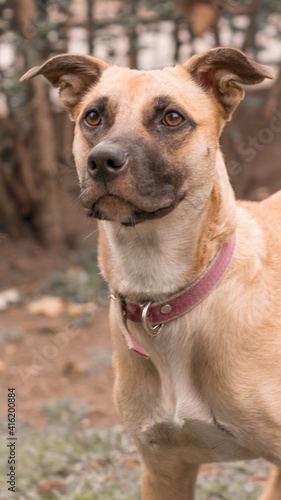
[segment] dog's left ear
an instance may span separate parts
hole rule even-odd
[[[194,80],[202,87],[216,98],[220,105],[223,116],[225,120],[230,120],[232,114],[242,98],[244,97],[244,91],[236,82],[247,85],[252,85],[260,83],[266,78],[274,79],[274,71],[268,66],[262,65],[247,58],[240,50],[231,48],[215,48],[194,56],[182,65],[188,71]]]
[[[69,113],[71,118],[74,119],[76,107],[85,92],[97,83],[102,74],[109,66],[108,64],[91,56],[64,54],[52,58],[40,66],[35,67],[31,69],[21,77],[20,81],[29,80],[36,76],[41,74],[55,87],[59,87],[60,91],[60,99],[62,104]]]

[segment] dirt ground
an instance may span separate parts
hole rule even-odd
[[[82,222],[80,244],[76,250],[45,251],[37,245],[29,241],[15,242],[3,237],[0,246],[0,273],[1,277],[0,292],[13,287],[21,294],[22,300],[20,304],[11,305],[5,310],[0,311],[0,419],[6,418],[7,407],[7,388],[15,387],[17,395],[17,420],[29,421],[31,428],[38,429],[44,426],[46,419],[44,405],[66,399],[87,405],[86,416],[89,426],[100,428],[109,427],[120,421],[113,402],[113,375],[111,365],[111,343],[108,324],[108,307],[96,304],[91,304],[92,310],[87,314],[86,321],[81,321],[81,314],[74,309],[78,305],[71,306],[74,311],[57,313],[52,316],[30,312],[30,304],[42,296],[42,285],[53,272],[66,272],[77,267],[77,255],[82,254],[84,237],[93,233],[87,242],[88,246],[92,243],[94,248],[96,244],[96,234],[91,221],[86,220]]]

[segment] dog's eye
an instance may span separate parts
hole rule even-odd
[[[101,122],[101,117],[98,111],[93,110],[93,111],[88,112],[85,118],[86,122],[91,126],[96,126],[100,124]]]
[[[163,119],[164,124],[170,127],[175,127],[181,124],[184,120],[184,119],[180,113],[173,111],[172,112],[168,112],[164,117],[164,121]]]

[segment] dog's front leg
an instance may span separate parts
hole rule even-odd
[[[195,486],[198,469],[198,465],[190,465],[187,467],[182,468],[181,466],[176,470],[169,470],[166,475],[161,472],[156,473],[147,468],[143,468],[142,485],[142,500],[194,500],[195,496]]]
[[[266,488],[264,492],[260,498],[260,500],[281,500],[281,469],[274,467]]]

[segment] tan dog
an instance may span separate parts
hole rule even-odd
[[[26,73],[23,80],[42,74],[56,87],[60,87],[61,102],[75,122],[74,152],[82,193],[82,201],[93,216],[100,219],[99,259],[102,272],[117,300],[112,300],[110,318],[114,348],[115,396],[121,416],[138,449],[143,467],[143,500],[193,500],[197,471],[200,464],[208,462],[263,457],[277,466],[261,500],[281,500],[281,399],[281,192],[262,203],[236,202],[228,178],[219,145],[221,129],[245,94],[235,82],[254,85],[274,75],[271,69],[249,60],[240,51],[228,48],[217,48],[195,56],[185,63],[172,68],[147,72],[114,67],[91,57],[68,55],[58,56]],[[150,323],[154,303],[165,303],[163,315],[170,314],[170,298],[179,296],[202,279],[235,237],[236,243],[229,253],[230,264],[224,266],[222,278],[191,309],[165,322],[163,327]],[[142,313],[142,323],[127,312],[130,303]],[[129,350],[121,331],[129,345],[145,356]]]

